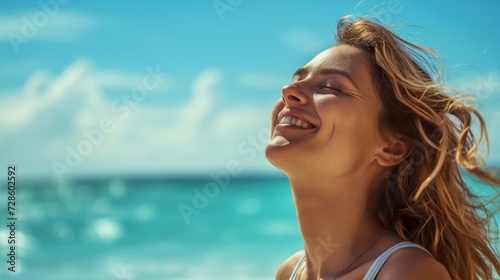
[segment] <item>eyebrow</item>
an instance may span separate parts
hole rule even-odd
[[[359,89],[357,85],[352,78],[349,73],[343,70],[338,69],[334,68],[324,68],[322,69],[321,69],[317,72],[321,75],[331,75],[336,74],[341,75],[347,78],[356,88],[357,89]],[[303,67],[301,68],[300,68],[293,74],[292,78],[296,77],[295,76],[307,73],[307,69]]]

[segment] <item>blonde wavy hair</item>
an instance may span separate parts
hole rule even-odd
[[[406,160],[388,172],[383,181],[378,202],[378,215],[383,224],[407,240],[420,244],[429,250],[447,269],[453,279],[493,279],[494,271],[500,274],[500,265],[496,239],[498,235],[492,213],[482,199],[471,191],[461,173],[466,170],[489,185],[500,185],[500,179],[484,167],[485,160],[478,153],[480,142],[489,145],[485,123],[480,113],[461,96],[449,97],[441,80],[442,69],[439,54],[433,50],[416,45],[400,37],[374,19],[363,17],[355,20],[345,16],[337,24],[337,44],[351,45],[367,52],[372,58],[374,63],[373,76],[378,94],[383,104],[383,109],[379,117],[379,129],[384,138],[398,137],[412,144],[412,148]],[[479,123],[479,138],[472,131],[473,118]]]

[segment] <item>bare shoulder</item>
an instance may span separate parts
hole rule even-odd
[[[278,270],[276,274],[276,280],[288,280],[290,277],[295,267],[300,259],[304,254],[303,250],[297,252],[290,257],[282,263]]]
[[[422,250],[417,248],[405,248],[394,252],[381,269],[377,277],[378,280],[394,280],[398,279],[413,280],[418,280],[422,279],[431,280],[450,280],[451,278],[448,272],[444,266],[434,258]]]

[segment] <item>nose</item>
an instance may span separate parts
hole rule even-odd
[[[287,107],[289,107],[295,105],[306,105],[308,100],[307,101],[307,96],[301,91],[295,83],[290,83],[292,84],[285,85],[282,89],[282,96],[283,101]]]

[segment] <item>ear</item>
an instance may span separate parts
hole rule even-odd
[[[391,139],[387,144],[387,141],[376,155],[376,159],[378,163],[382,166],[387,167],[394,166],[402,162],[408,155],[411,149],[411,146],[409,142],[402,139]]]

